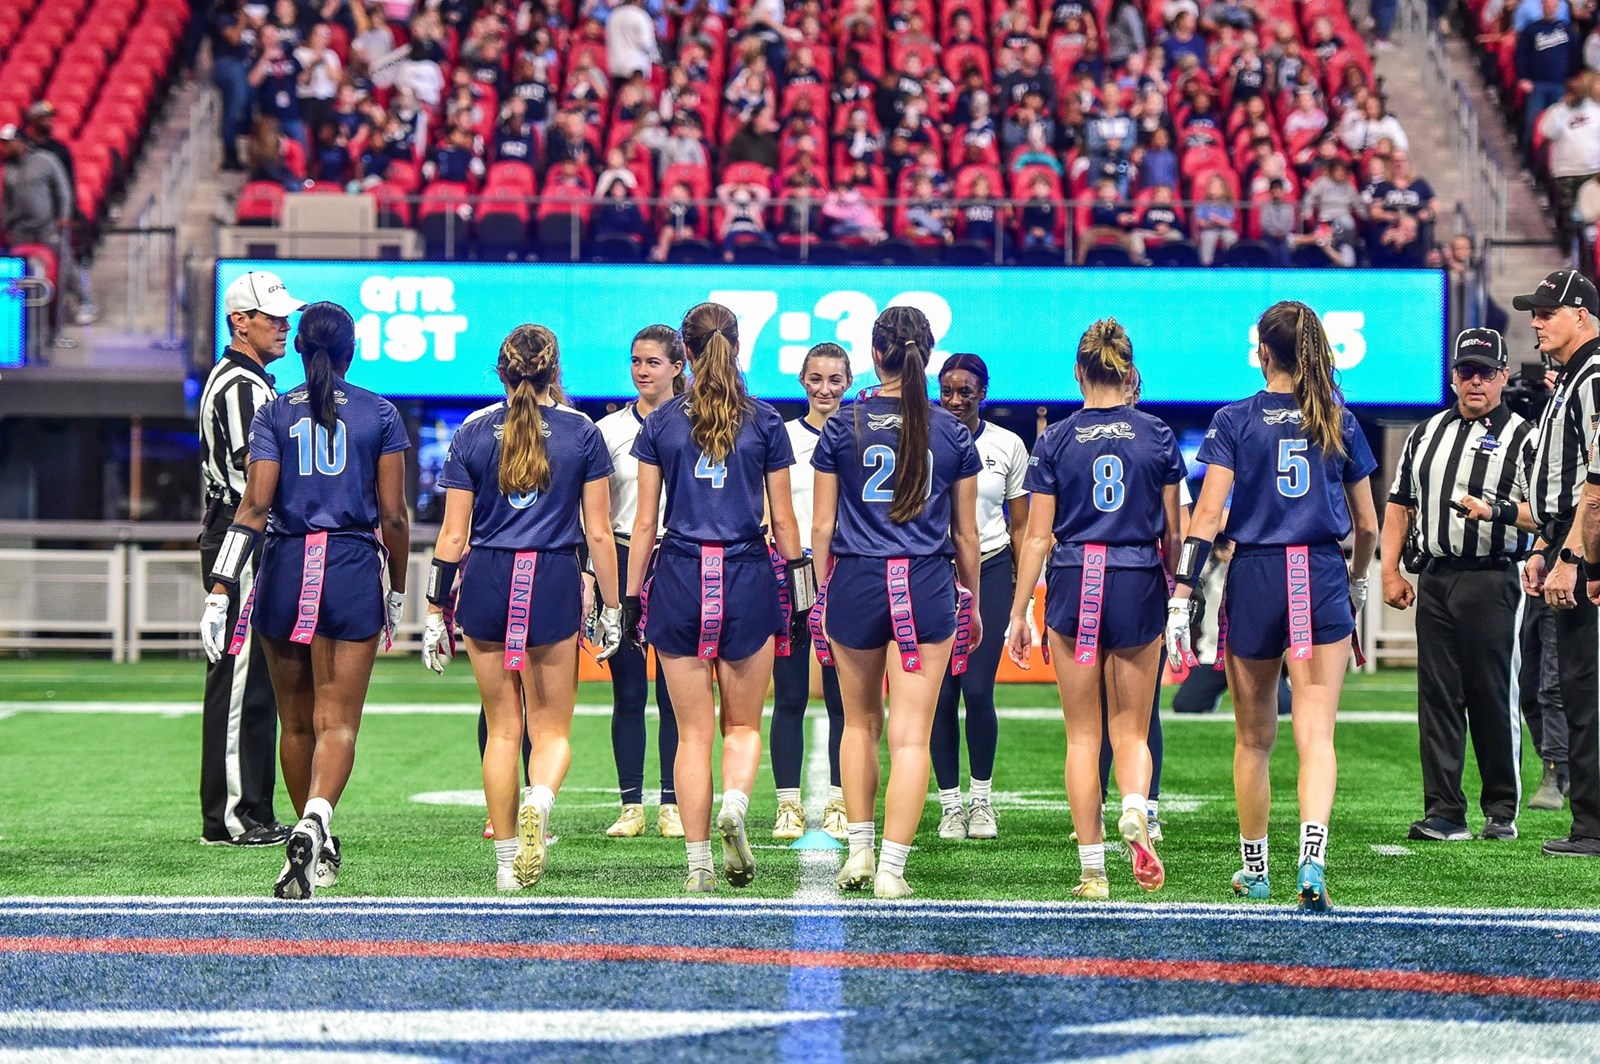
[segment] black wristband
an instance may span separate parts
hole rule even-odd
[[[238,523],[229,526],[210,574],[213,582],[222,584],[231,589],[238,588],[244,566],[253,555],[262,537],[262,533],[251,527]]]
[[[1212,541],[1201,539],[1197,537],[1188,537],[1181,546],[1174,572],[1174,582],[1193,587],[1201,575],[1212,548]]]
[[[1493,511],[1492,518],[1496,523],[1515,524],[1518,516],[1518,506],[1511,502],[1503,501],[1495,504]]]
[[[453,598],[456,579],[459,568],[459,562],[446,562],[435,556],[431,561],[426,593],[426,598],[429,603],[442,608]]]

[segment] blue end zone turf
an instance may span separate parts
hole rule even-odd
[[[160,1061],[325,1059],[584,1060],[725,1059],[796,1061],[1005,1059],[1274,1060],[1592,1060],[1600,1043],[1600,913],[1343,909],[1324,919],[1254,907],[743,901],[329,899],[302,906],[251,899],[103,899],[17,899],[0,904],[0,1046],[30,1056],[69,1059],[74,1048]]]

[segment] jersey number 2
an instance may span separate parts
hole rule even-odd
[[[299,475],[308,476],[314,472],[325,475],[339,475],[345,470],[347,456],[346,432],[344,422],[337,422],[330,449],[328,432],[324,426],[316,425],[314,434],[311,418],[303,418],[293,424],[289,434],[296,441]]]
[[[1303,453],[1307,447],[1306,439],[1288,439],[1280,441],[1279,449],[1277,487],[1281,495],[1287,498],[1298,498],[1306,495],[1310,486],[1310,463]]]
[[[862,498],[864,502],[879,503],[893,503],[893,490],[884,486],[894,474],[896,463],[896,453],[891,447],[881,444],[875,444],[866,448],[862,458],[864,468],[872,469],[862,488]],[[928,451],[928,474],[924,498],[931,497],[933,482],[933,453],[930,447]]]
[[[708,455],[702,452],[695,465],[694,472],[696,479],[709,480],[713,489],[721,489],[724,485],[727,474],[725,462],[712,463]]]

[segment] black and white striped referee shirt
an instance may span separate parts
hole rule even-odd
[[[1556,544],[1565,535],[1578,508],[1600,421],[1600,337],[1582,345],[1560,370],[1553,395],[1539,419],[1537,451],[1530,480],[1529,502],[1533,516],[1548,541]]]
[[[1392,503],[1416,510],[1420,545],[1428,557],[1465,559],[1522,558],[1531,550],[1533,537],[1510,524],[1462,519],[1450,509],[1451,503],[1470,493],[1493,505],[1498,502],[1520,502],[1526,497],[1528,468],[1534,454],[1535,426],[1502,404],[1486,416],[1468,421],[1455,406],[1416,426],[1407,438],[1389,497]]]
[[[200,400],[199,433],[205,499],[222,498],[225,507],[236,507],[245,491],[249,429],[256,410],[276,396],[273,378],[256,362],[230,347],[216,366],[207,381]]]

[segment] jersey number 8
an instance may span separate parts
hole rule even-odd
[[[872,503],[893,503],[893,490],[885,486],[894,474],[896,463],[896,453],[890,446],[875,443],[866,449],[862,457],[863,467],[873,470],[862,487],[862,501]],[[927,482],[924,498],[932,498],[934,453],[930,447],[927,453],[928,469]]]
[[[1119,511],[1125,500],[1124,467],[1121,457],[1115,455],[1103,455],[1094,461],[1094,489],[1092,495],[1095,508],[1101,512],[1109,513]]]
[[[328,432],[324,426],[316,425],[313,439],[313,421],[309,418],[303,418],[293,424],[289,434],[296,442],[299,475],[308,476],[315,472],[319,474],[334,476],[341,474],[345,469],[347,457],[346,429],[343,422],[337,422],[330,449]]]

